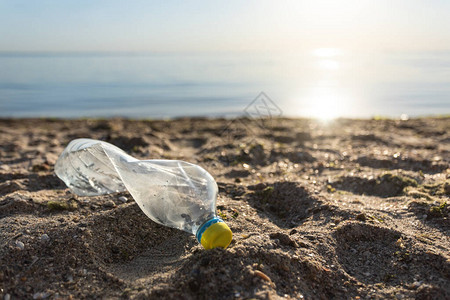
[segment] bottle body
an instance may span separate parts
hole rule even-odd
[[[218,190],[216,182],[208,172],[199,166],[179,160],[137,160],[120,149],[108,143],[100,141],[87,139],[78,139],[71,142],[59,157],[55,167],[55,173],[77,194],[83,196],[100,195],[128,190],[144,213],[151,219],[160,224],[186,231],[195,235],[200,227],[209,220],[215,218],[216,201]]]

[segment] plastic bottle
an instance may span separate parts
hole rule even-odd
[[[199,166],[179,160],[139,160],[134,158],[115,146],[106,142],[89,139],[77,139],[70,142],[58,159],[55,165],[55,173],[76,194],[82,196],[90,196],[108,194],[128,190],[144,213],[151,219],[157,223],[182,230],[196,235],[198,241],[207,249],[218,247],[226,248],[232,240],[232,233],[228,226],[216,215],[216,201],[218,190],[216,182],[208,172]]]

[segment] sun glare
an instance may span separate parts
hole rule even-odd
[[[322,59],[318,61],[318,64],[319,68],[327,70],[335,70],[339,69],[340,66],[338,61],[330,59]]]
[[[342,110],[343,106],[345,106],[343,97],[339,94],[337,90],[332,87],[321,86],[319,85],[312,90],[310,95],[307,97],[308,105],[306,112],[310,117],[316,118],[323,121],[328,121],[338,117],[343,113]]]
[[[317,57],[326,58],[334,57],[338,56],[342,54],[342,50],[337,48],[318,48],[313,51],[313,55]]]

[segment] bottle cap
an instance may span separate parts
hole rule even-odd
[[[226,248],[230,243],[232,239],[232,232],[228,226],[218,217],[214,217],[201,226],[197,233],[197,239],[202,245],[205,249],[212,249],[218,247]]]
[[[232,239],[232,232],[228,226],[223,222],[219,222],[213,224],[207,228],[203,234],[201,239],[201,243],[205,249],[212,249],[218,247],[227,248],[230,243]]]

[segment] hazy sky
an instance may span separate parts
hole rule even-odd
[[[335,0],[323,1],[134,1],[93,1],[89,0],[63,1],[0,0],[0,51],[229,51],[294,51],[322,47],[336,47],[356,49],[403,50],[450,50],[450,1],[445,0],[373,1],[358,0],[354,1]]]

